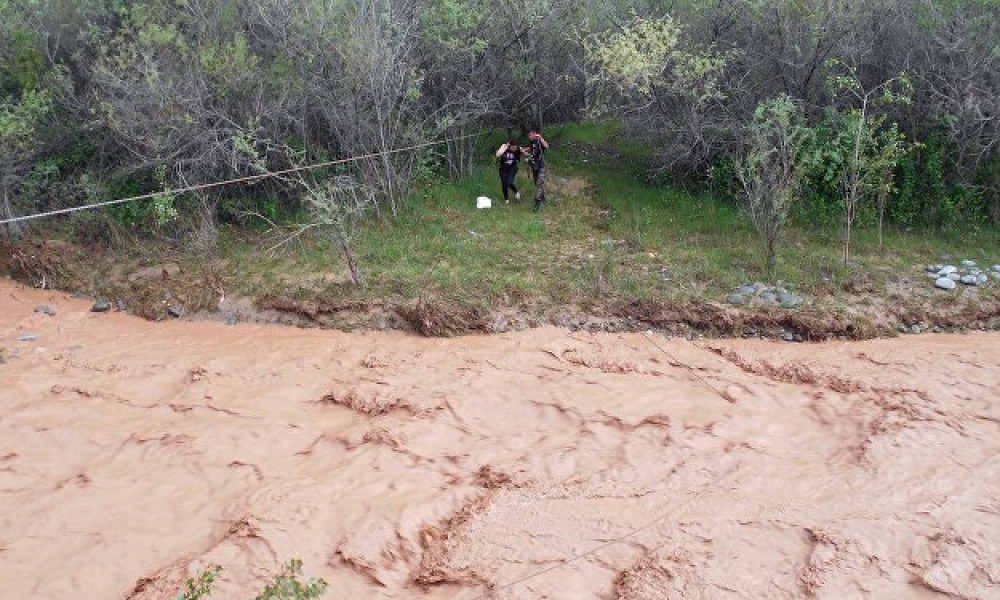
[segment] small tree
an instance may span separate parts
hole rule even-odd
[[[893,123],[889,128],[883,130],[879,133],[877,142],[878,152],[874,159],[874,166],[873,171],[878,213],[878,235],[879,247],[883,247],[884,219],[889,197],[896,189],[894,178],[895,170],[900,161],[909,152],[910,148],[906,142],[905,137],[898,129],[897,123]]]
[[[365,284],[360,264],[353,248],[353,239],[358,224],[365,214],[376,205],[376,194],[373,189],[358,182],[355,178],[348,176],[337,176],[319,184],[315,184],[302,180],[303,184],[306,188],[305,204],[311,215],[311,224],[305,227],[321,227],[330,230],[346,261],[354,284],[360,287]]]
[[[776,264],[776,244],[789,212],[798,197],[804,171],[802,167],[802,152],[812,137],[812,131],[805,126],[800,108],[788,95],[782,95],[763,102],[756,108],[753,121],[748,128],[746,148],[742,156],[735,161],[737,176],[743,188],[743,204],[754,227],[765,243],[765,263],[768,274],[772,275]]]
[[[884,189],[886,194],[880,198],[880,240],[882,215],[896,165],[903,154],[903,139],[895,123],[886,126],[888,116],[884,111],[886,106],[895,103],[908,103],[912,88],[907,78],[902,75],[888,79],[872,87],[864,86],[854,67],[848,67],[846,75],[832,76],[828,82],[834,94],[848,97],[851,107],[834,113],[838,135],[836,144],[843,156],[841,163],[840,180],[844,196],[844,235],[843,256],[845,264],[849,262],[852,229],[859,204],[873,194],[880,195]]]

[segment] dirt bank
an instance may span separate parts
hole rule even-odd
[[[621,289],[553,295],[536,286],[531,293],[511,290],[489,300],[482,298],[475,279],[456,278],[450,287],[410,289],[414,274],[410,272],[390,286],[358,288],[315,265],[303,271],[292,261],[273,271],[234,265],[235,258],[205,257],[189,249],[152,245],[132,253],[98,245],[54,239],[26,238],[13,245],[0,240],[0,273],[32,287],[65,291],[109,302],[127,312],[151,320],[206,320],[374,331],[392,330],[416,332],[430,337],[488,333],[508,333],[545,325],[592,332],[616,333],[654,330],[687,337],[791,338],[810,341],[857,340],[894,336],[901,332],[1000,331],[1000,289],[992,282],[983,287],[961,285],[957,291],[937,290],[919,265],[898,273],[860,271],[839,284],[807,285],[800,305],[789,309],[755,299],[737,307],[726,300],[732,290],[693,285],[701,291],[681,296],[666,290],[645,296]],[[265,263],[268,259],[250,249],[238,260]]]
[[[264,326],[174,322],[157,324],[116,313],[91,314],[89,303],[0,281],[0,581],[8,598],[174,598],[184,578],[211,563],[224,566],[214,598],[248,598],[283,561],[299,556],[307,572],[330,582],[329,598],[879,598],[1000,598],[1000,335],[938,335],[821,345],[732,340],[695,343],[636,334],[586,334],[551,328],[487,337],[430,340],[401,333],[345,333]]]

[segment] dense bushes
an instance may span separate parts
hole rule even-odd
[[[650,175],[698,183],[726,193],[735,193],[733,164],[758,104],[784,94],[800,105],[818,144],[835,142],[840,131],[834,114],[846,115],[860,105],[827,85],[846,67],[867,90],[903,73],[912,85],[909,103],[885,108],[873,136],[897,127],[911,148],[895,167],[885,217],[897,226],[936,229],[996,225],[1000,217],[1000,4],[983,0],[876,0],[864,3],[723,0],[711,3],[674,3],[670,15],[658,3],[539,0],[505,2],[438,0],[249,0],[102,0],[17,2],[0,0],[0,147],[6,216],[270,170],[334,156],[374,155],[332,175],[350,175],[374,193],[374,211],[392,215],[408,200],[411,181],[430,165],[456,177],[487,155],[474,136],[415,153],[386,154],[394,148],[496,127],[526,127],[598,114],[624,121],[628,135],[648,145],[653,156]],[[262,211],[274,216],[299,211],[302,199],[298,184],[279,181],[108,212],[118,227],[155,227],[175,214],[186,218],[171,225],[179,232]],[[793,219],[833,222],[843,213],[844,186],[820,171],[809,174]],[[859,204],[858,220],[871,219],[872,200]]]

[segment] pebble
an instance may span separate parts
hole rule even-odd
[[[168,308],[168,313],[172,316],[176,318],[180,318],[184,316],[185,312],[184,307],[178,307],[172,306]]]
[[[935,287],[946,290],[951,290],[955,288],[956,284],[954,280],[948,277],[939,277],[935,282]]]
[[[736,306],[741,306],[745,305],[747,301],[746,297],[740,294],[733,294],[727,297],[727,302],[730,304]]]
[[[103,300],[99,300],[92,306],[91,311],[92,312],[102,313],[107,312],[112,308],[110,302]]]
[[[32,342],[38,339],[38,335],[23,335],[15,338],[16,341],[25,342]]]
[[[782,292],[776,297],[781,306],[785,308],[793,308],[797,306],[802,303],[802,299],[792,294],[786,292]]]
[[[922,333],[922,329],[919,324],[914,324],[913,326],[909,328],[909,333],[914,334],[918,334]]]
[[[53,308],[47,305],[40,305],[34,309],[34,312],[43,314],[49,316],[55,316],[56,312]]]
[[[238,324],[239,320],[238,316],[235,314],[227,314],[225,317],[225,321],[226,325],[230,326],[234,326]]]
[[[790,292],[784,287],[784,282],[779,281],[774,287],[760,282],[748,283],[738,287],[736,293],[729,295],[726,301],[733,305],[742,306],[755,298],[761,302],[771,304],[778,304],[785,308],[792,308],[798,306],[804,302],[803,298]]]

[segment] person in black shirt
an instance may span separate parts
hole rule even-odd
[[[519,164],[522,158],[523,149],[514,141],[512,140],[501,145],[496,154],[499,159],[499,173],[502,189],[505,204],[509,204],[509,190],[514,192],[516,201],[520,199],[520,194],[516,185],[516,178]]]
[[[530,160],[532,168],[533,179],[535,184],[535,196],[534,211],[539,211],[545,201],[545,190],[546,168],[544,154],[549,147],[548,143],[544,138],[536,129],[529,133],[530,145],[524,150],[530,153]]]

